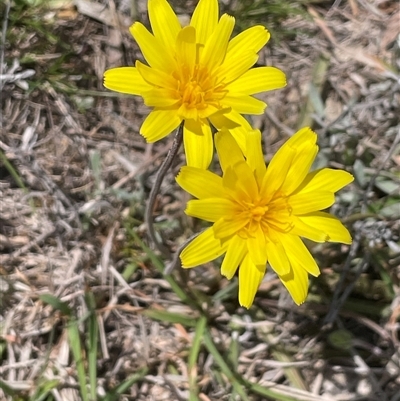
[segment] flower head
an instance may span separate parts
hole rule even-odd
[[[268,42],[270,34],[263,26],[253,26],[230,40],[234,25],[234,18],[225,14],[218,20],[218,0],[200,0],[191,19],[189,26],[182,27],[176,15],[166,0],[149,0],[148,6],[152,34],[139,21],[133,24],[130,31],[140,47],[148,65],[136,60],[135,67],[124,67],[107,70],[104,75],[104,86],[118,92],[142,96],[146,105],[153,109],[143,123],[140,132],[148,142],[154,142],[168,135],[184,121],[184,144],[188,165],[204,168],[209,166],[213,152],[213,143],[210,123],[218,129],[229,128],[243,150],[246,142],[245,137],[250,126],[240,114],[262,114],[267,104],[251,96],[257,93],[284,87],[286,83],[285,74],[275,67],[261,67],[250,69],[258,60],[257,52]]]
[[[328,208],[334,203],[336,191],[353,181],[353,176],[345,171],[325,168],[309,172],[318,150],[316,134],[310,128],[303,128],[290,138],[276,153],[267,168],[264,162],[261,146],[261,134],[257,129],[247,134],[246,158],[227,129],[216,134],[215,142],[223,173],[222,177],[208,171],[188,166],[182,168],[176,180],[181,187],[198,199],[188,201],[186,214],[214,223],[184,249],[180,256],[184,268],[190,268],[210,261],[225,254],[220,272],[230,280],[239,266],[239,303],[248,308],[252,305],[256,292],[265,273],[267,263],[273,268],[297,305],[304,302],[308,291],[308,273],[317,277],[320,272],[318,266],[300,238],[303,237],[318,242],[334,242],[351,243],[351,237],[348,231],[337,218],[321,210]]]

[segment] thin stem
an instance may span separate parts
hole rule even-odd
[[[157,234],[154,227],[153,220],[153,213],[156,199],[160,189],[161,185],[166,173],[170,167],[181,145],[183,137],[183,124],[181,124],[178,129],[175,135],[171,148],[168,153],[165,159],[159,169],[157,173],[156,178],[150,193],[148,202],[147,202],[145,214],[145,221],[148,231],[151,240],[159,251],[166,257],[170,258],[170,252],[168,248],[158,239]]]

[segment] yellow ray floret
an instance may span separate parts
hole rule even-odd
[[[189,244],[181,254],[183,268],[190,268],[210,261],[225,254],[220,272],[230,280],[239,267],[239,303],[248,309],[252,304],[268,263],[276,273],[297,304],[304,303],[308,290],[308,274],[319,276],[319,268],[300,237],[319,242],[329,241],[351,244],[351,237],[348,231],[337,218],[323,211],[334,203],[334,193],[353,181],[353,176],[345,171],[325,168],[309,172],[318,150],[316,134],[309,128],[303,128],[290,138],[277,152],[267,167],[264,162],[261,145],[261,133],[257,130],[248,131],[246,138],[246,153],[242,151],[229,131],[224,129],[216,134],[215,142],[223,174],[221,177],[209,171],[189,166],[183,167],[177,178],[178,185],[198,199],[188,201],[186,214],[214,223]]]
[[[134,67],[120,67],[107,70],[104,75],[104,85],[109,89],[123,93],[141,96],[152,110],[142,125],[140,132],[149,143],[163,138],[184,122],[184,145],[188,165],[206,169],[212,160],[213,146],[211,124],[218,129],[229,128],[244,152],[246,143],[245,134],[248,124],[241,114],[262,114],[266,106],[264,102],[253,97],[254,94],[281,88],[286,85],[285,74],[277,68],[271,67],[252,68],[258,59],[258,52],[268,42],[270,35],[263,26],[253,26],[231,39],[235,19],[225,13],[219,20],[218,0],[200,0],[194,12],[189,26],[182,27],[176,15],[166,0],[149,0],[148,5],[151,33],[140,21],[132,25],[130,31],[140,48],[147,64],[137,61]]]

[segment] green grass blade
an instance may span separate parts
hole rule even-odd
[[[240,397],[241,401],[249,401],[249,398],[247,396],[243,387],[235,375],[231,370],[221,354],[218,351],[216,347],[208,330],[206,330],[203,338],[205,346],[212,355],[214,360],[228,380],[232,385],[234,390]]]
[[[96,401],[97,375],[97,365],[98,343],[99,332],[97,319],[95,307],[95,300],[92,292],[86,292],[85,297],[86,303],[88,308],[91,313],[88,320],[88,331],[89,333],[87,346],[88,352],[88,367],[89,375],[90,393],[90,397],[91,401]]]
[[[73,357],[75,361],[78,378],[81,395],[83,401],[89,401],[87,389],[87,383],[84,365],[83,360],[83,351],[79,334],[78,325],[78,321],[74,318],[69,321],[67,328],[68,336]]]
[[[176,324],[177,323],[187,327],[195,327],[197,323],[197,319],[195,318],[188,317],[184,315],[178,313],[165,311],[166,310],[153,309],[149,309],[142,312],[142,313],[150,318],[165,322],[168,322]]]
[[[164,264],[155,254],[150,248],[146,246],[136,233],[134,230],[128,228],[130,233],[137,243],[148,256],[153,264],[162,275],[164,272]],[[170,284],[171,288],[175,293],[184,303],[188,304],[192,304],[193,302],[182,289],[179,284],[175,281],[171,275],[167,275],[163,278]]]
[[[198,321],[196,326],[194,339],[193,340],[190,351],[188,361],[189,388],[190,395],[189,397],[189,401],[197,401],[198,399],[197,372],[197,362],[203,337],[207,322],[206,317],[202,316]]]
[[[62,301],[58,298],[50,294],[43,294],[39,296],[39,299],[43,302],[51,306],[53,309],[58,310],[67,316],[70,316],[72,312],[68,305],[64,302]]]
[[[134,384],[140,380],[147,374],[149,369],[146,367],[144,367],[123,382],[114,389],[112,391],[108,392],[106,396],[101,400],[104,401],[112,401],[119,400],[121,395],[127,390]]]
[[[23,181],[13,166],[9,161],[6,156],[0,148],[0,160],[4,165],[7,170],[15,182],[25,193],[29,192]]]

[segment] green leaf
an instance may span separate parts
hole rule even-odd
[[[160,321],[181,324],[188,327],[195,327],[197,323],[197,319],[195,318],[188,317],[184,315],[178,313],[165,311],[165,310],[152,309],[148,309],[143,311],[142,313],[147,316],[153,319],[159,320]]]
[[[53,309],[61,311],[64,315],[70,316],[72,314],[71,310],[66,303],[62,301],[58,298],[50,294],[43,294],[39,296],[39,299],[43,302],[53,307]]]

